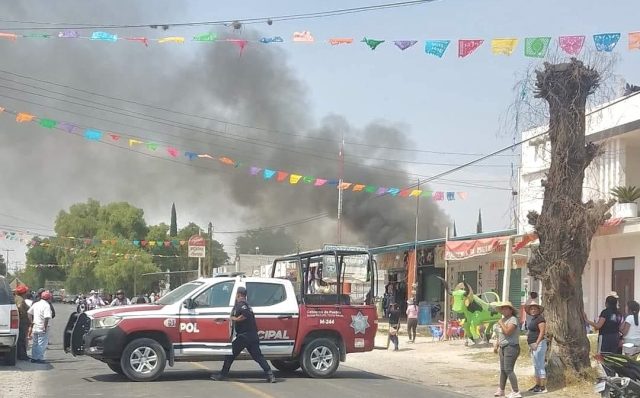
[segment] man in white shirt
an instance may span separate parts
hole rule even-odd
[[[52,316],[51,307],[49,304],[49,300],[53,297],[49,291],[44,291],[41,296],[41,299],[33,304],[28,310],[28,314],[32,324],[30,333],[32,336],[32,354],[31,363],[45,363],[44,358],[44,354],[48,344],[50,324]]]
[[[105,302],[104,301],[98,294],[95,290],[91,290],[90,295],[86,300],[87,304],[88,310],[91,310],[105,306]]]

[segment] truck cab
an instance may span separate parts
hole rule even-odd
[[[297,255],[276,260],[273,267],[287,271],[280,277],[265,278],[237,276],[219,276],[199,279],[180,286],[151,305],[136,305],[99,309],[71,316],[65,329],[64,344],[65,352],[75,355],[87,355],[106,363],[112,370],[134,381],[152,381],[161,375],[167,363],[171,366],[178,361],[210,361],[223,360],[225,355],[230,355],[233,329],[230,316],[238,287],[247,288],[247,301],[254,311],[262,353],[278,370],[293,371],[301,367],[309,376],[321,378],[330,377],[336,372],[340,361],[345,361],[347,353],[372,351],[377,329],[377,316],[375,307],[365,301],[352,303],[350,294],[336,284],[346,279],[337,275],[320,276],[326,286],[333,285],[320,293],[305,293],[310,287],[309,277],[297,278],[308,273],[303,266],[294,272],[293,265],[302,264],[301,258],[329,261],[327,254],[311,256]],[[249,355],[243,352],[238,359],[250,359]],[[340,261],[335,252],[328,255]]]

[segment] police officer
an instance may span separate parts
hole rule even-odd
[[[237,291],[236,302],[230,318],[233,323],[235,334],[232,344],[232,354],[225,357],[224,363],[220,374],[211,376],[212,380],[222,381],[227,379],[231,365],[237,356],[246,348],[251,357],[257,362],[264,371],[267,378],[267,382],[272,383],[277,382],[271,369],[260,350],[256,322],[253,312],[247,301],[247,292],[245,287],[239,287]]]

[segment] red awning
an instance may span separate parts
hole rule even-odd
[[[509,238],[507,235],[502,237],[490,238],[471,240],[450,241],[446,242],[445,259],[448,260],[460,260],[483,255],[496,251],[500,246],[504,245]]]

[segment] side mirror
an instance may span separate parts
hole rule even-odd
[[[189,309],[194,309],[196,306],[195,300],[189,298],[185,300],[184,299],[183,306],[184,308]]]

